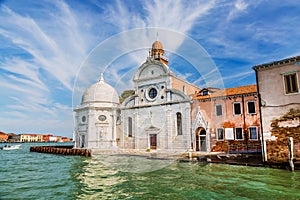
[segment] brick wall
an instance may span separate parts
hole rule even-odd
[[[270,140],[266,141],[267,147],[267,151],[268,161],[271,162],[275,163],[288,162],[288,139],[289,137],[293,137],[294,145],[294,158],[296,159],[300,159],[300,110],[298,109],[292,109],[284,115],[279,118],[272,121],[271,126],[271,131],[272,137],[276,140]]]
[[[241,141],[234,140],[231,140],[227,141],[217,141],[215,145],[212,150],[214,152],[218,152],[237,153],[260,153],[261,151],[261,142],[259,141],[247,141],[247,145],[245,140]]]

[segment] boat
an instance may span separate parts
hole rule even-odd
[[[20,146],[22,145],[15,145],[9,146],[11,145],[6,145],[0,148],[2,150],[13,150],[20,149]]]

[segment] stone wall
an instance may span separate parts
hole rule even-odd
[[[293,136],[294,146],[294,158],[299,161],[300,157],[300,109],[289,109],[291,110],[279,118],[272,121],[271,126],[271,131],[272,139],[266,141],[268,162],[271,163],[283,163],[288,162],[288,138]]]

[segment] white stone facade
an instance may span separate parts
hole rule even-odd
[[[193,86],[191,89],[191,84],[174,76],[168,66],[168,62],[164,55],[161,43],[157,41],[152,46],[152,51],[150,57],[138,69],[133,78],[134,84],[134,95],[128,97],[120,104],[115,89],[110,86],[101,78],[99,82],[87,89],[83,96],[81,105],[75,109],[76,124],[74,133],[75,147],[80,148],[98,149],[103,150],[129,149],[145,150],[150,149],[160,151],[177,152],[181,152],[190,150],[192,146],[191,123],[191,97],[186,94],[187,88],[193,92],[200,88]],[[178,88],[182,88],[181,92]]]
[[[117,93],[115,89],[103,81],[105,80],[101,77],[100,81],[94,84],[87,89],[83,96],[81,106],[74,109],[75,113],[75,135],[74,133],[75,148],[81,148],[98,149],[111,150],[117,148],[116,137],[117,139],[117,130],[116,123],[118,115],[117,116],[117,111],[119,103],[119,98]]]
[[[163,63],[150,58],[148,58],[146,62],[138,69],[134,77],[135,89],[135,94],[124,101],[120,108],[121,110],[121,125],[120,144],[121,148],[130,149],[146,149],[169,150],[187,150],[190,148],[191,140],[190,101],[191,101],[190,97],[178,90],[171,88],[172,78],[171,73],[167,66]],[[180,116],[179,123],[181,127],[177,127],[178,125],[177,119],[179,114]]]

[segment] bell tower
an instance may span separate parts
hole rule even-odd
[[[150,57],[167,65],[168,67],[168,60],[165,56],[164,58],[164,50],[161,42],[157,40],[152,44],[152,48],[150,53]]]

